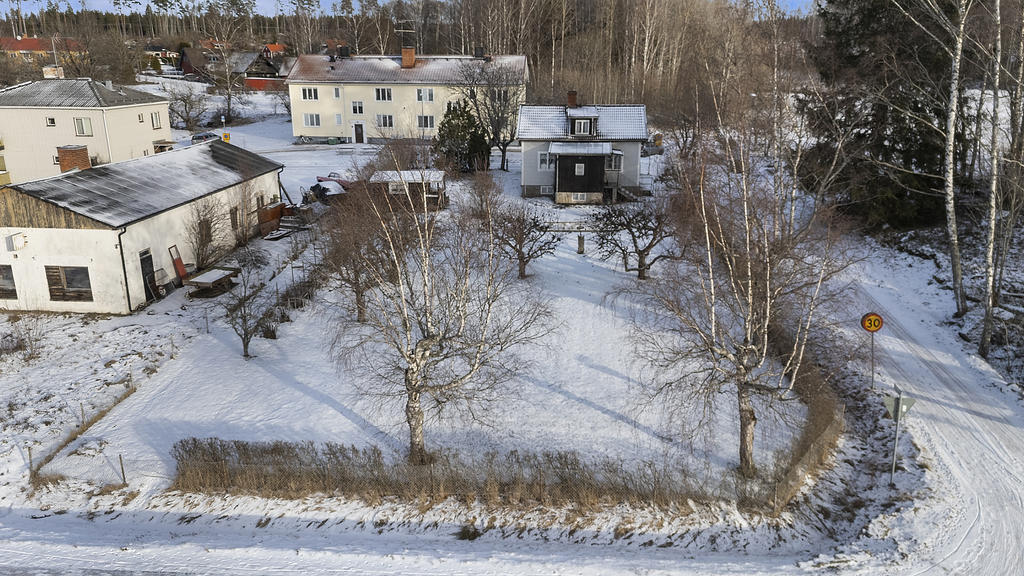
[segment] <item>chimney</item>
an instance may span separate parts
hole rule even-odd
[[[49,65],[44,67],[43,68],[43,74],[44,78],[53,79],[62,79],[65,77],[63,67],[54,65]]]
[[[105,88],[106,86],[107,90],[113,91],[114,89],[113,84],[111,80],[107,80],[105,83]]]
[[[77,169],[84,170],[91,168],[91,164],[88,152],[87,146],[83,145],[66,145],[57,148],[59,164],[62,173]]]
[[[578,106],[577,99],[577,93],[575,90],[567,91],[567,106],[570,108],[575,108]]]
[[[416,59],[414,47],[402,47],[402,53],[401,68],[405,69],[414,68]]]
[[[341,59],[348,58],[351,54],[350,47],[346,45],[338,45],[337,48],[337,57]]]
[[[485,48],[482,46],[478,46],[474,48],[474,57],[477,58],[483,58],[485,55]]]

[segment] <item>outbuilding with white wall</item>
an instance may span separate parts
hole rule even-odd
[[[0,309],[97,313],[130,313],[154,297],[158,287],[176,276],[172,254],[179,253],[183,262],[194,261],[188,229],[196,203],[212,199],[233,227],[256,218],[238,218],[238,210],[254,211],[280,195],[279,173],[283,165],[219,140],[161,154],[67,173],[56,177],[0,188]]]

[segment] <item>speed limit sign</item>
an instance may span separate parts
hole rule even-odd
[[[881,329],[883,325],[883,319],[878,313],[871,312],[864,315],[861,319],[861,325],[864,330],[873,333]]]

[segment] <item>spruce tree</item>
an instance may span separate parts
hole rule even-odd
[[[442,118],[433,147],[434,154],[451,169],[463,171],[487,169],[490,149],[484,132],[466,103],[460,101],[452,104]]]

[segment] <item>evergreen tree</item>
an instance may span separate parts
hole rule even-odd
[[[889,0],[830,0],[817,8],[824,32],[819,45],[808,49],[830,96],[822,106],[809,99],[802,107],[821,142],[811,152],[803,178],[814,178],[816,158],[828,163],[838,143],[827,137],[837,131],[854,135],[844,145],[846,152],[838,186],[840,197],[830,199],[844,206],[848,212],[865,217],[869,227],[885,224],[902,227],[936,223],[943,219],[942,169],[947,98],[951,67],[950,55],[937,47],[927,33],[912,24]],[[967,149],[962,141],[956,149]]]
[[[450,168],[462,171],[487,169],[490,150],[486,136],[466,102],[459,101],[451,105],[442,118],[433,147],[434,154]]]

